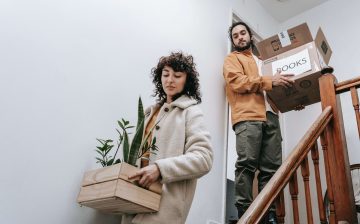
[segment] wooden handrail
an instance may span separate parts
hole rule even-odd
[[[333,192],[334,214],[336,222],[343,220],[353,224],[357,223],[356,211],[354,194],[350,169],[350,164],[346,141],[344,122],[341,105],[340,94],[337,94],[336,87],[337,81],[335,76],[331,74],[327,74],[319,77],[319,86],[322,110],[331,105],[333,118],[330,124],[325,128],[325,133],[328,149],[328,166],[330,173],[331,180],[327,187],[328,189],[332,188]],[[355,85],[356,79],[346,82],[348,87]],[[345,87],[342,83],[341,87]]]
[[[283,163],[268,183],[255,199],[242,217],[238,222],[238,224],[248,224],[259,223],[261,219],[279,194],[282,189],[286,186],[290,179],[302,162],[307,155],[311,148],[332,118],[332,108],[328,105],[317,119],[305,134],[288,157]]]
[[[349,91],[351,87],[359,88],[360,86],[360,77],[358,77],[353,79],[352,79],[337,83],[336,85],[335,83],[335,89],[337,94],[342,93]]]

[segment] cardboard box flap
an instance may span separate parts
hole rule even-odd
[[[277,35],[275,35],[262,41],[258,43],[257,47],[260,53],[262,61],[272,57],[305,44],[313,41],[310,31],[306,23],[297,26],[289,29],[286,31],[281,32]]]
[[[328,65],[330,58],[332,54],[332,51],[329,45],[321,28],[319,28],[315,39],[315,43],[318,49],[318,52],[321,54],[322,58],[326,65]]]

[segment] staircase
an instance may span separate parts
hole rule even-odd
[[[360,86],[360,77],[339,83],[337,83],[335,76],[328,73],[319,78],[322,112],[269,182],[256,198],[237,224],[254,224],[259,223],[266,213],[271,204],[276,203],[278,223],[284,223],[285,216],[284,193],[284,188],[288,185],[291,198],[293,218],[292,224],[300,224],[298,194],[299,196],[297,170],[300,170],[304,187],[304,195],[306,203],[306,219],[308,224],[314,223],[313,212],[313,206],[317,206],[318,208],[320,223],[324,224],[328,223],[333,224],[345,223],[354,224],[358,223],[353,189],[350,171],[350,167],[348,153],[346,143],[340,98],[340,94],[346,92],[351,92],[352,102],[354,107],[358,130],[360,137],[360,125],[359,102],[357,90]],[[309,158],[311,158],[313,165],[316,188],[316,192],[311,193],[310,188],[309,175],[310,177]],[[329,206],[325,209],[322,191],[327,188],[327,198]],[[324,162],[324,167],[320,167],[319,162],[319,148],[321,148]],[[311,195],[316,195],[317,205],[312,204]],[[326,179],[326,186],[322,186],[321,181],[322,177]],[[320,175],[320,168],[325,170],[325,177]]]

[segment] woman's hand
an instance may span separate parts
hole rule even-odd
[[[143,168],[142,168],[134,174],[129,176],[129,179],[139,178],[139,182],[138,180],[139,185],[143,187],[148,189],[152,183],[156,182],[160,177],[160,171],[157,165],[156,164],[152,164]]]

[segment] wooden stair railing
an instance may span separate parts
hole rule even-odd
[[[292,179],[291,188],[296,190],[291,190],[292,192],[294,208],[297,208],[297,184],[296,171],[306,158],[311,149],[330,121],[332,117],[332,111],[331,107],[327,107],[317,119],[303,137],[291,153],[283,163],[261,192],[258,195],[242,217],[238,222],[238,224],[246,223],[247,224],[259,223],[261,219],[272,204],[289,181]],[[294,209],[294,217],[296,217],[295,223],[299,223],[298,219],[299,215],[297,209]]]
[[[336,222],[343,221],[353,224],[358,223],[353,189],[350,168],[348,153],[345,135],[340,98],[339,94],[346,91],[350,88],[354,87],[356,88],[360,86],[360,78],[354,79],[337,84],[337,81],[334,75],[330,74],[326,74],[319,78],[319,83],[321,100],[321,104],[323,109],[330,105],[333,109],[333,118],[325,131],[327,141],[328,153],[328,168],[330,171],[331,180],[327,187],[328,189],[332,189],[333,202],[334,210],[334,218]]]
[[[355,79],[336,84],[336,78],[331,74],[324,74],[319,80],[321,103],[323,111],[303,137],[266,186],[258,195],[237,224],[258,224],[265,215],[271,204],[276,203],[278,220],[279,223],[284,223],[285,212],[283,190],[288,183],[292,202],[293,214],[293,219],[292,223],[296,224],[300,223],[298,200],[298,186],[297,171],[300,167],[304,185],[307,217],[307,224],[314,223],[312,212],[311,196],[309,181],[310,171],[308,161],[309,155],[311,151],[311,158],[314,164],[317,200],[320,223],[327,223],[334,224],[342,222],[347,223],[357,223],[355,202],[351,180],[349,160],[347,152],[343,121],[339,94],[350,90],[352,97],[352,101],[354,108],[360,137],[360,125],[359,102],[356,88],[360,88],[360,77]],[[328,194],[330,216],[326,217],[323,199],[320,173],[318,145],[317,139],[320,138],[321,147],[323,152],[327,190]]]
[[[357,124],[359,136],[360,138],[360,123],[359,104],[359,100],[357,90],[360,86],[360,77],[358,77],[353,79],[342,82],[335,84],[335,89],[337,94],[339,94],[350,91],[351,93],[352,103],[354,108]]]

